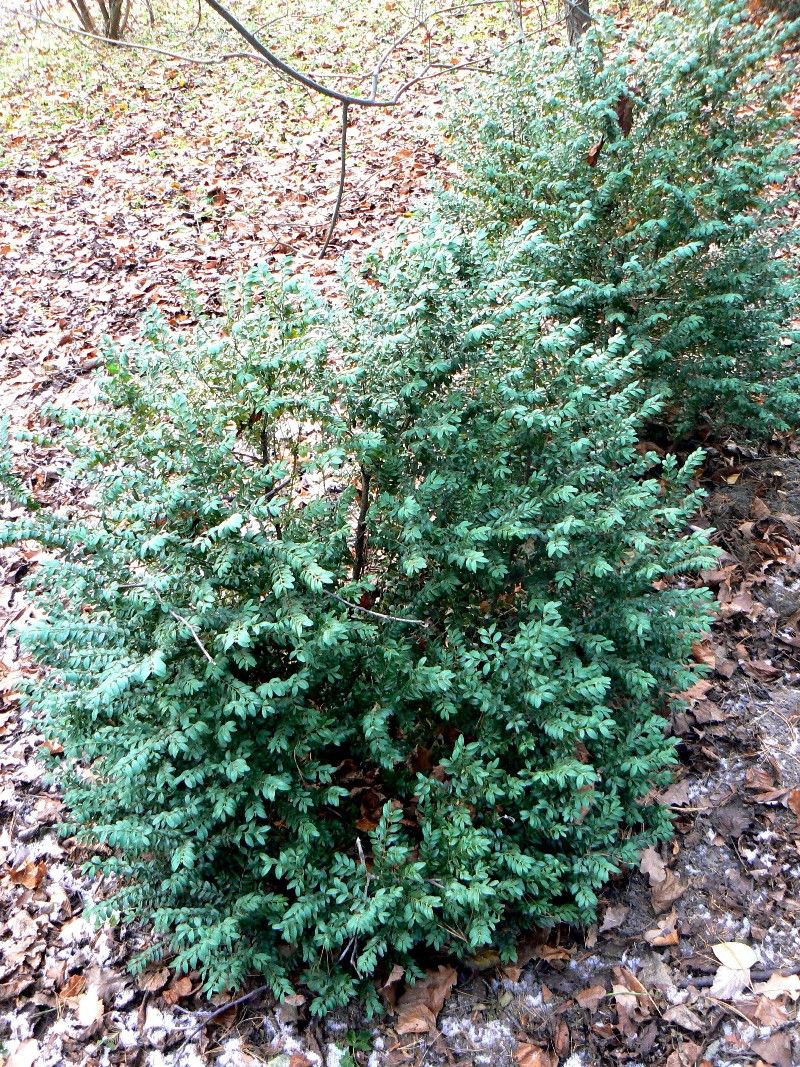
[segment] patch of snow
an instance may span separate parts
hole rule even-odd
[[[325,1067],[341,1067],[345,1057],[347,1050],[340,1047],[333,1043],[329,1043],[326,1050]]]
[[[509,1022],[502,1019],[492,1019],[480,1022],[469,1018],[460,1018],[448,1017],[441,1021],[441,1032],[448,1038],[451,1048],[458,1056],[469,1055],[476,1067],[492,1067],[515,1048],[517,1042],[514,1030]]]

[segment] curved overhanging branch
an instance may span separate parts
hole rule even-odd
[[[321,248],[320,257],[324,257],[330,244],[339,216],[346,178],[346,149],[348,110],[350,106],[375,107],[396,107],[404,95],[412,86],[440,72],[438,66],[429,62],[423,71],[402,84],[391,98],[377,99],[378,80],[384,66],[397,47],[417,30],[426,25],[431,18],[475,6],[490,6],[499,0],[467,0],[437,10],[413,23],[399,39],[395,41],[379,60],[372,74],[371,83],[372,96],[367,97],[350,95],[326,86],[288,64],[269,49],[226,7],[217,0],[205,0],[206,4],[234,29],[254,50],[263,61],[287,77],[308,88],[340,103],[342,116],[342,126],[340,148],[340,177],[333,215]],[[456,65],[447,69],[456,70],[468,67],[466,63]]]
[[[432,62],[430,54],[425,68],[398,87],[391,98],[381,99],[377,97],[378,81],[384,67],[396,49],[416,31],[427,26],[432,19],[469,8],[505,4],[507,0],[465,0],[437,9],[414,21],[399,38],[394,41],[378,61],[371,75],[371,95],[367,97],[347,94],[325,85],[287,63],[265,46],[230,10],[217,0],[205,0],[206,4],[234,29],[254,51],[248,53],[234,52],[215,57],[198,57],[174,53],[161,48],[108,38],[99,34],[62,25],[28,12],[16,11],[12,13],[58,30],[125,48],[153,53],[184,62],[206,65],[213,65],[232,59],[246,58],[261,62],[301,85],[339,103],[341,107],[342,123],[340,154],[340,177],[333,215],[319,255],[324,256],[330,244],[339,216],[346,180],[346,147],[348,110],[350,106],[391,108],[397,106],[407,91],[415,85],[446,71],[450,73],[466,69],[483,71],[487,68],[475,67],[471,62],[449,65]],[[564,0],[565,4],[579,7],[579,0]]]
[[[345,94],[322,84],[288,64],[271,51],[224,6],[216,0],[204,0],[208,5],[235,30],[257,52],[273,67],[288,77],[309,89],[320,93],[343,104],[370,107],[392,107],[398,103],[397,98],[383,100],[372,97],[359,97]]]

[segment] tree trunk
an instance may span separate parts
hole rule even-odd
[[[591,20],[589,9],[589,0],[563,0],[564,12],[564,18],[566,25],[569,44],[573,47],[577,45],[581,37],[588,27]]]
[[[82,28],[89,33],[97,34],[97,29],[90,11],[85,0],[69,0],[71,6],[77,15]]]

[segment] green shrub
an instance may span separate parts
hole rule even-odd
[[[694,677],[689,648],[706,626],[706,593],[679,579],[715,558],[702,533],[686,529],[699,497],[690,484],[697,456],[684,467],[636,451],[638,429],[657,409],[635,382],[636,359],[622,336],[590,349],[570,326],[552,326],[548,292],[534,289],[523,242],[490,257],[484,242],[436,222],[349,281],[349,311],[333,312],[287,282],[251,271],[223,322],[203,321],[195,337],[176,336],[153,314],[142,345],[111,357],[99,412],[58,417],[75,456],[71,475],[87,516],[39,512],[6,525],[3,540],[37,539],[53,549],[32,580],[41,618],[25,635],[29,649],[46,670],[27,695],[29,708],[64,745],[63,776],[74,832],[82,842],[107,846],[91,866],[121,879],[103,913],[154,920],[184,968],[199,968],[209,989],[231,988],[255,971],[280,995],[303,982],[319,1013],[363,990],[385,956],[415,972],[415,951],[427,946],[465,956],[492,942],[512,958],[515,932],[534,923],[591,919],[599,886],[650,842],[669,836],[669,817],[647,794],[667,780],[674,745],[664,737],[664,713]]]
[[[525,222],[536,236],[529,246],[533,272],[553,286],[553,313],[562,321],[577,320],[587,341],[603,344],[620,328],[641,354],[643,372],[654,392],[668,397],[675,433],[692,432],[703,422],[760,436],[797,426],[800,405],[799,336],[789,325],[797,306],[796,264],[781,256],[780,202],[773,185],[786,177],[792,146],[786,129],[792,118],[781,100],[795,77],[793,64],[777,62],[777,53],[797,29],[772,17],[759,26],[752,21],[744,1],[688,0],[678,13],[662,13],[627,37],[607,23],[592,28],[578,51],[534,43],[513,53],[498,79],[477,85],[452,122],[452,150],[463,171],[460,187],[442,198],[448,210],[502,234]]]

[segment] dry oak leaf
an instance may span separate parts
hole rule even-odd
[[[785,976],[775,972],[766,982],[757,983],[752,987],[755,993],[760,994],[769,999],[775,999],[784,995],[788,995],[793,1000],[797,999],[800,994],[800,977],[796,974]]]
[[[541,959],[545,961],[560,960],[569,961],[572,957],[572,952],[564,947],[544,944],[535,947],[533,951],[533,957]]]
[[[520,1043],[515,1052],[515,1059],[519,1067],[557,1067],[557,1062],[556,1058],[544,1050],[534,1045]]]
[[[646,941],[654,947],[664,947],[678,944],[680,940],[680,936],[676,928],[677,915],[674,909],[661,920],[661,924],[653,929],[646,931],[643,936]]]
[[[139,976],[137,984],[142,991],[153,993],[158,992],[166,986],[170,977],[170,972],[168,968],[164,967],[157,970],[143,973]]]
[[[615,999],[618,1019],[618,1025],[622,1033],[630,1036],[635,1033],[636,1027],[634,1022],[648,1017],[654,1004],[644,986],[628,968],[621,966],[613,968],[614,983],[611,988]]]
[[[762,1060],[774,1067],[793,1067],[790,1035],[786,1032],[777,1032],[766,1038],[759,1038],[751,1042],[750,1047]]]
[[[757,521],[765,519],[770,517],[772,513],[769,507],[762,498],[754,497],[752,501],[751,510],[752,517]]]
[[[570,1033],[569,1028],[564,1019],[560,1019],[556,1027],[556,1031],[552,1041],[554,1053],[557,1059],[566,1057],[570,1050]]]
[[[688,884],[677,878],[672,871],[668,870],[655,848],[650,847],[643,853],[640,863],[640,870],[648,876],[650,884],[652,904],[657,915],[668,911],[672,906],[688,889]]]
[[[39,888],[45,877],[47,870],[46,864],[43,860],[36,863],[29,861],[17,868],[9,868],[8,872],[10,879],[13,884],[22,886],[28,889],[33,890]]]
[[[397,1000],[398,991],[397,986],[404,976],[405,972],[402,966],[395,964],[386,980],[380,987],[380,991],[390,1008],[395,1008]]]
[[[77,973],[73,973],[67,980],[60,990],[58,996],[65,1000],[77,997],[84,992],[86,985],[86,980],[83,974]]]
[[[701,1047],[693,1042],[689,1041],[682,1043],[678,1050],[673,1051],[667,1059],[665,1067],[693,1067],[697,1064],[702,1051]]]
[[[789,1013],[786,1007],[777,1000],[770,999],[765,996],[760,996],[756,1004],[753,1016],[753,1020],[763,1026],[771,1028],[784,1025],[788,1021]]]
[[[440,965],[436,972],[431,972],[408,989],[399,1000],[397,1009],[398,1021],[395,1028],[399,1034],[412,1033],[425,1033],[436,1029],[436,1019],[457,980],[457,973],[454,968]]]
[[[603,933],[618,928],[625,921],[631,909],[625,905],[615,905],[607,908],[604,914],[602,923],[599,929],[599,933]]]
[[[190,995],[192,991],[192,984],[191,980],[187,975],[177,979],[166,989],[162,995],[165,1002],[170,1005],[174,1005],[184,998]]]
[[[104,1005],[95,987],[91,987],[77,998],[76,1007],[77,1021],[81,1027],[88,1028],[101,1019],[104,1013]]]
[[[662,1017],[665,1021],[674,1023],[683,1029],[692,1032],[699,1033],[703,1031],[707,1024],[694,1012],[684,1004],[677,1004],[664,1011]]]
[[[600,1004],[606,996],[606,991],[604,987],[600,985],[596,985],[582,989],[575,995],[575,999],[579,1006],[593,1013],[596,1012]]]
[[[692,655],[695,661],[706,665],[713,668],[716,662],[716,658],[715,653],[710,641],[706,640],[701,642],[694,642],[691,647]]]
[[[706,679],[699,679],[688,689],[676,695],[678,700],[684,701],[690,704],[705,698],[708,691],[712,688],[714,683]]]

